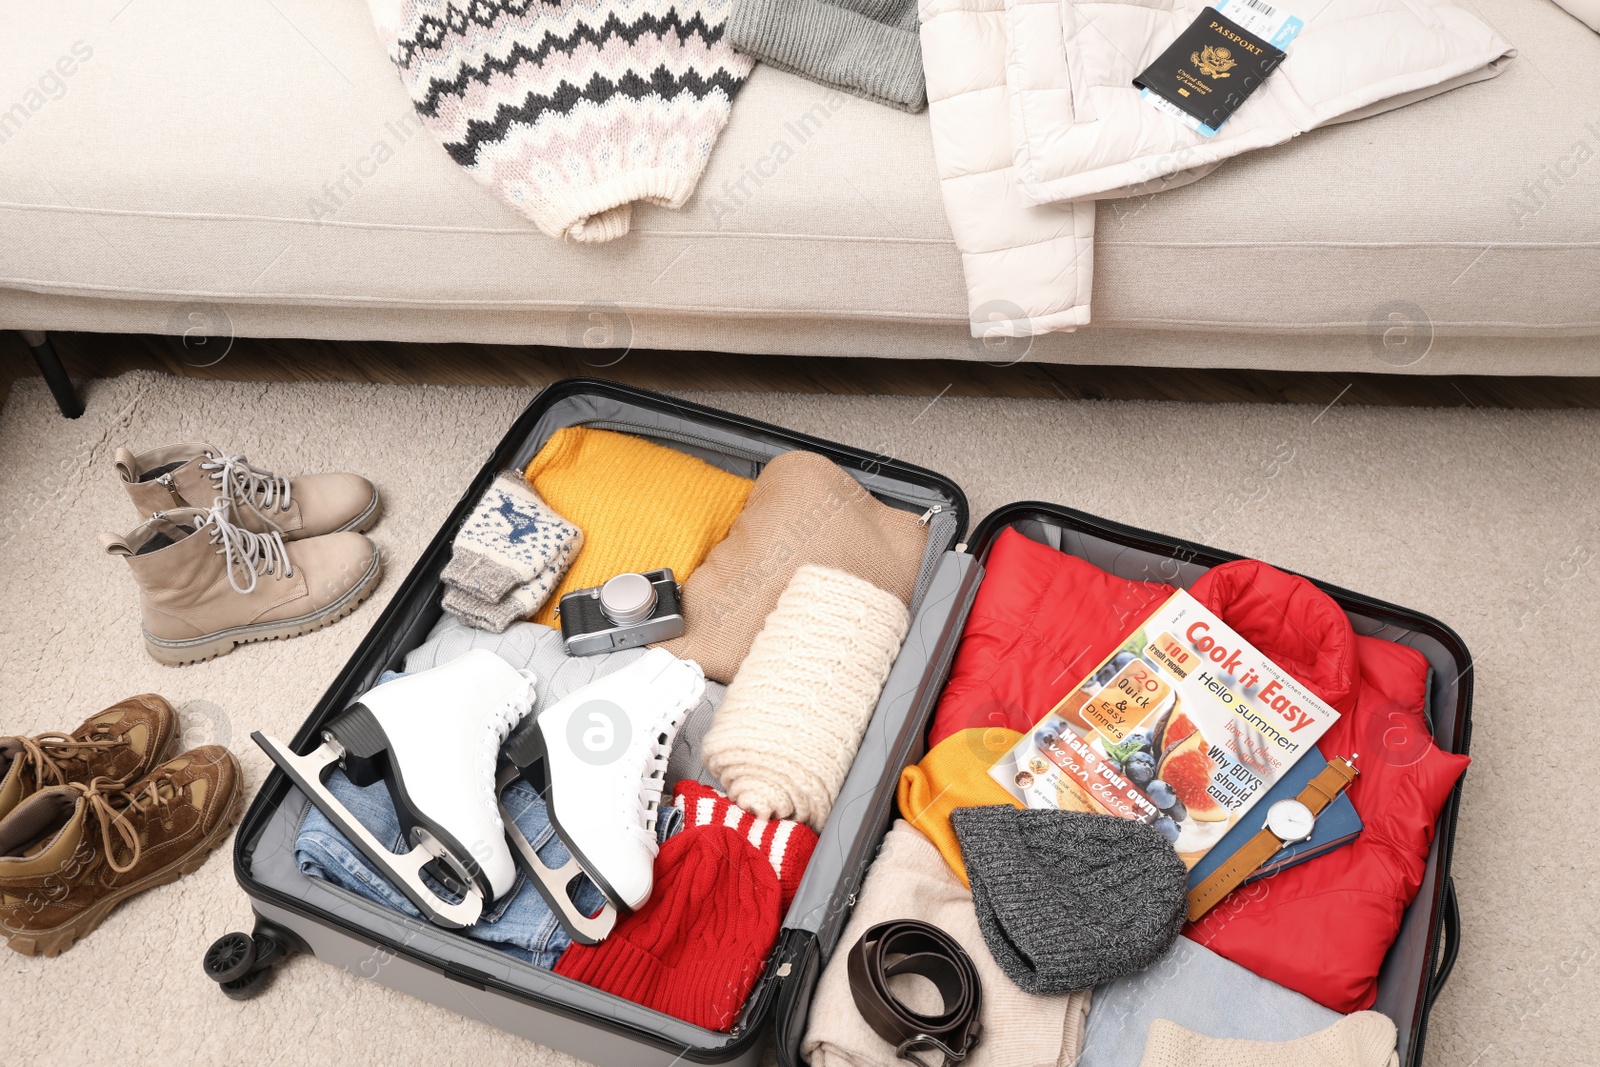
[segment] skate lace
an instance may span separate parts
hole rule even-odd
[[[219,497],[196,528],[196,532],[210,527],[210,541],[218,546],[218,552],[225,555],[230,584],[237,593],[247,594],[255,590],[259,575],[280,573],[285,577],[293,578],[294,570],[281,534],[275,528],[267,533],[259,534],[234,525],[228,517],[229,502]],[[240,573],[247,577],[247,584],[241,584]]]
[[[81,741],[64,734],[48,733],[29,737],[18,737],[11,739],[21,746],[22,752],[16,756],[32,768],[36,785],[67,784],[69,771],[61,764],[70,761],[87,760],[95,754],[126,743],[116,738],[94,741]]]
[[[206,451],[207,460],[199,464],[201,470],[210,472],[218,493],[235,501],[247,504],[261,517],[266,518],[262,513],[276,506],[279,510],[287,511],[291,503],[291,491],[290,480],[271,471],[250,464],[242,454],[220,455]]]
[[[658,816],[665,787],[665,776],[675,735],[689,709],[685,708],[674,713],[650,739],[641,770],[636,811],[623,814],[637,816],[636,825],[641,825],[653,841],[656,835]]]
[[[115,873],[126,873],[137,865],[142,855],[141,835],[128,819],[128,814],[155,810],[163,824],[171,822],[171,802],[182,793],[182,787],[169,773],[157,773],[137,790],[124,789],[121,782],[105,777],[96,777],[86,786],[76,782],[100,827],[103,852],[107,863]],[[125,864],[117,862],[113,830],[127,848],[131,856]]]
[[[500,749],[511,732],[531,710],[535,697],[535,678],[530,671],[520,671],[526,687],[509,697],[490,717],[480,751],[480,781],[485,782],[484,795],[490,815],[497,828],[504,829],[495,782]]]

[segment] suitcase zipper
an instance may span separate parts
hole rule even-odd
[[[935,505],[922,518],[929,531],[929,543],[944,544],[954,539],[957,521],[956,516],[939,505]],[[910,606],[914,612],[920,605],[922,596],[931,582],[943,552],[930,555],[925,553],[914,588]]]

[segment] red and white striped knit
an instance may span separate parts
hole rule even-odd
[[[738,807],[725,795],[710,787],[685,779],[677,783],[674,804],[684,812],[686,826],[722,825],[736,831],[767,858],[777,875],[781,896],[781,907],[786,914],[817,843],[818,835],[809,827],[791,820],[761,818]]]

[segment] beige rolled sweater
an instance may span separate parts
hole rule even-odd
[[[909,607],[929,534],[916,514],[883,505],[841,467],[819,454],[798,450],[775,457],[762,471],[726,538],[716,545],[683,584],[682,599],[686,633],[661,645],[680,658],[696,660],[709,679],[730,684],[745,658],[755,638],[799,567],[810,564],[841,570],[890,593]]]
[[[738,806],[764,818],[796,819],[821,832],[852,763],[910,623],[909,612],[897,597],[843,571],[811,565],[798,568],[750,649],[704,739],[702,754],[706,765]]]
[[[904,1067],[892,1047],[863,1021],[851,995],[846,963],[850,950],[870,926],[893,919],[919,919],[947,931],[970,954],[981,980],[981,1038],[961,1067],[1071,1067],[1080,1053],[1090,1001],[1089,992],[1037,997],[1023,992],[1003,974],[988,951],[979,929],[970,891],[958,880],[933,843],[903,820],[897,820],[885,839],[861,889],[857,903],[818,984],[800,1051],[811,1067]],[[915,1002],[910,990],[896,989],[914,1008],[936,1010],[938,1005]]]

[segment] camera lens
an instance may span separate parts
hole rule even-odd
[[[644,575],[637,573],[627,573],[611,578],[600,589],[600,605],[605,615],[619,626],[635,625],[648,619],[654,610],[657,599],[656,589]]]

